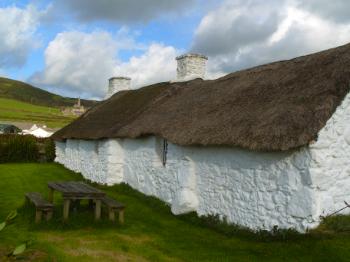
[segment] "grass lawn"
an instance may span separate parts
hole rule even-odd
[[[44,124],[48,126],[53,128],[62,127],[66,125],[76,118],[72,116],[64,116],[58,108],[41,106],[33,105],[31,104],[10,99],[0,98],[0,120],[11,121],[21,121],[37,123]]]
[[[102,221],[94,222],[92,210],[88,210],[84,204],[79,212],[72,212],[68,224],[62,224],[62,201],[56,193],[55,200],[56,207],[53,220],[48,223],[44,221],[39,225],[34,225],[34,209],[29,206],[23,206],[25,192],[36,191],[41,192],[47,197],[47,181],[83,180],[81,176],[55,164],[1,164],[0,169],[0,222],[4,219],[11,210],[17,209],[19,213],[16,219],[0,233],[0,261],[4,260],[3,256],[19,244],[30,239],[34,242],[24,254],[24,260],[35,261],[188,261],[350,261],[350,232],[334,233],[329,229],[340,225],[336,223],[323,225],[323,233],[316,232],[306,235],[288,235],[284,238],[263,238],[258,235],[239,232],[228,235],[206,227],[200,226],[201,220],[192,216],[183,216],[177,217],[171,214],[169,207],[156,199],[142,195],[125,185],[120,185],[111,187],[103,186],[97,186],[108,194],[126,204],[125,226],[109,223],[104,212]],[[330,232],[324,234],[325,229]]]

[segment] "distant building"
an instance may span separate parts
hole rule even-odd
[[[13,125],[9,124],[0,124],[0,134],[17,134],[21,132],[21,131],[22,130],[17,127]]]
[[[72,115],[79,116],[85,113],[86,112],[86,108],[81,104],[80,98],[78,98],[77,103],[72,106],[74,107],[66,107],[61,110],[61,112],[65,115]]]

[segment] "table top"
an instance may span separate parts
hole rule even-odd
[[[48,182],[48,187],[56,191],[58,191],[62,193],[63,197],[82,197],[99,198],[103,198],[105,195],[105,193],[83,182],[75,181],[67,181],[63,182]]]

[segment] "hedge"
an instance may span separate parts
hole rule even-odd
[[[14,135],[10,134],[8,135],[0,135],[0,163],[17,162],[52,162],[55,157],[55,146],[53,141],[49,138],[37,138],[33,136],[29,135]]]

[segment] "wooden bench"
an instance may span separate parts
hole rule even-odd
[[[102,197],[102,203],[106,205],[108,208],[109,218],[111,221],[115,221],[115,212],[118,212],[119,214],[119,220],[120,224],[123,224],[124,222],[124,215],[125,205],[107,196],[106,195],[103,199]]]
[[[28,201],[34,204],[36,208],[36,211],[35,222],[38,223],[42,220],[41,219],[43,212],[45,213],[47,222],[48,221],[52,218],[53,210],[53,204],[44,199],[40,193],[34,192],[29,192],[31,193],[26,193],[25,196],[27,200]]]

